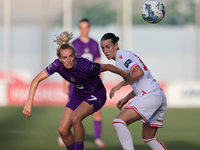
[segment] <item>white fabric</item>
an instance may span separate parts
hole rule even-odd
[[[116,118],[113,121],[113,125],[116,131],[121,144],[124,150],[134,150],[132,137],[128,129],[126,124],[123,120]]]
[[[155,138],[149,139],[143,139],[144,142],[153,150],[167,150],[167,148],[159,141],[154,137]]]
[[[124,50],[118,50],[116,56],[116,60],[115,65],[122,70],[127,71],[127,70],[131,72],[137,66],[138,66],[143,70],[144,74],[142,77],[141,77],[136,81],[130,84],[133,89],[134,93],[137,95],[139,95],[143,91],[147,92],[153,89],[160,88],[158,83],[156,81],[152,76],[149,69],[147,67],[144,63],[137,55],[130,51]]]
[[[137,55],[130,51],[124,50],[118,50],[116,54],[116,60],[115,65],[122,70],[132,72],[136,66],[138,66],[143,70],[144,74],[143,76],[138,79],[134,82],[130,84],[136,96],[126,108],[127,109],[133,109],[144,119],[140,120],[148,124],[152,127],[161,127],[163,126],[163,122],[165,110],[167,106],[165,94],[164,94],[159,85],[156,81],[152,76],[149,69],[147,67],[144,63]]]
[[[142,117],[141,121],[150,125],[148,126],[162,128],[163,126],[163,122],[164,118],[165,110],[167,106],[166,99],[165,95],[161,89],[157,89],[146,93],[147,94],[142,93],[134,98],[125,108],[126,109],[133,109]]]

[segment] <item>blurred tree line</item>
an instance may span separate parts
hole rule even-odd
[[[123,7],[120,7],[121,3],[120,1],[116,1],[110,0],[112,1],[102,1],[98,3],[90,3],[90,5],[89,6],[86,1],[85,5],[83,4],[78,6],[79,13],[78,17],[79,19],[73,21],[77,26],[77,21],[81,18],[88,17],[91,21],[92,25],[98,26],[114,24],[122,22],[121,21],[120,17],[122,12],[121,8]],[[171,0],[165,1],[159,0],[164,3],[166,13],[164,19],[157,25],[179,25],[194,24],[195,22],[195,1],[193,0]],[[134,25],[141,25],[146,24],[141,15],[141,8],[143,4],[143,2],[133,0],[133,14],[132,21]],[[77,14],[77,10],[75,13]]]

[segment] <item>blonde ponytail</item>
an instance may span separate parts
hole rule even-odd
[[[60,49],[65,49],[69,48],[72,49],[74,54],[76,54],[75,49],[69,42],[72,38],[73,40],[73,35],[72,31],[70,34],[68,31],[63,31],[65,32],[61,32],[61,34],[57,36],[55,36],[56,38],[57,39],[53,41],[56,42],[58,46],[57,51],[57,56],[60,57]]]

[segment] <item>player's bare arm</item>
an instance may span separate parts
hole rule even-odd
[[[117,106],[120,111],[124,105],[131,99],[136,96],[134,92],[132,90],[127,96],[117,102],[116,106]]]
[[[46,74],[45,70],[44,70],[41,72],[32,80],[31,85],[29,92],[28,98],[23,110],[23,114],[27,117],[27,120],[31,115],[31,114],[33,103],[34,96],[38,85],[40,82],[48,77],[47,72]]]
[[[127,78],[129,76],[129,72],[126,72],[118,68],[113,65],[109,64],[101,64],[102,68],[101,72],[108,71],[110,71],[119,75],[125,78]]]
[[[142,69],[138,66],[136,66],[133,70],[130,76],[126,81],[127,84],[130,84],[134,82],[138,79],[144,75],[144,73]]]
[[[121,88],[122,87],[127,85],[129,84],[125,81],[123,81],[121,82],[117,85],[111,89],[110,94],[110,96],[111,100],[113,96],[114,97],[115,92]]]
[[[144,73],[142,69],[138,66],[134,68],[130,76],[125,80],[121,82],[116,86],[112,88],[110,94],[110,98],[114,97],[115,92],[121,88],[122,87],[134,82],[135,81],[139,78],[144,75]]]

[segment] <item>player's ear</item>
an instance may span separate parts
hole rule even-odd
[[[60,57],[58,57],[59,61],[62,62]]]
[[[116,50],[117,48],[118,50],[118,43],[116,43],[114,45]]]

